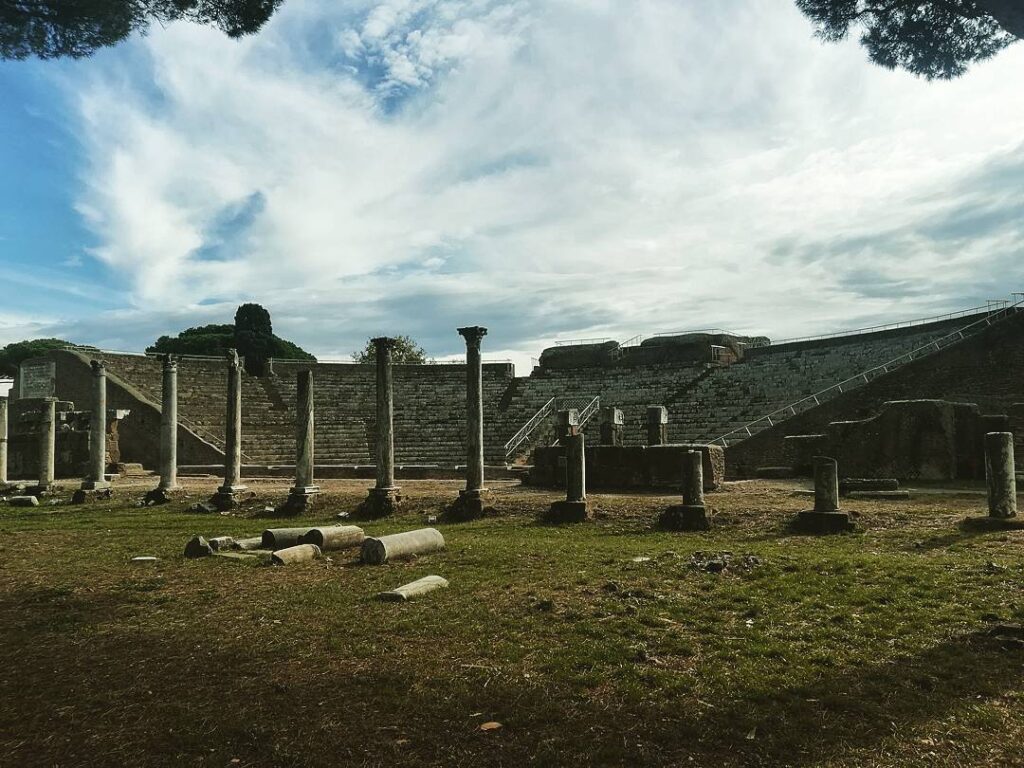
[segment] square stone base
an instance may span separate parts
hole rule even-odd
[[[238,506],[238,495],[248,489],[243,485],[237,486],[223,486],[211,497],[210,502],[218,511],[228,511],[234,509]]]
[[[545,522],[558,524],[569,523],[581,523],[590,520],[592,516],[589,501],[560,501],[553,503],[547,512],[541,515],[541,519]]]
[[[319,486],[307,486],[303,487],[293,487],[284,503],[275,508],[275,514],[282,516],[298,516],[312,509],[315,496],[319,494],[320,490]]]
[[[800,512],[795,522],[795,529],[800,532],[814,534],[832,534],[849,532],[854,530],[855,524],[851,522],[848,514],[842,511],[830,512],[819,512],[811,510]]]
[[[462,490],[458,499],[453,502],[445,511],[443,516],[446,521],[459,522],[474,520],[497,513],[492,504],[493,497],[486,488],[472,491]]]
[[[80,485],[81,490],[89,491],[109,489],[111,487],[111,483],[107,480],[99,481],[86,480]]]
[[[109,500],[112,496],[112,492],[107,482],[106,487],[91,489],[81,488],[75,491],[71,500],[71,504],[81,504],[98,500]]]
[[[356,516],[363,519],[374,519],[389,516],[398,511],[402,498],[398,486],[388,488],[375,488],[369,489],[367,498],[356,511]]]
[[[702,531],[709,530],[711,526],[706,507],[702,505],[676,505],[668,508],[660,515],[659,522],[661,527],[668,530],[679,531]]]

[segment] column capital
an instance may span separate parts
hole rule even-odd
[[[178,358],[170,353],[164,353],[157,356],[160,359],[165,370],[176,370],[178,363]]]
[[[466,341],[467,347],[479,349],[483,338],[489,330],[485,327],[477,326],[470,326],[468,327],[458,328],[457,331]]]
[[[90,365],[94,376],[102,376],[106,374],[105,367],[105,363],[100,360],[91,360]]]
[[[231,368],[236,369],[240,367],[240,362],[237,350],[233,348],[231,348],[226,351],[226,356],[228,363],[228,367]]]

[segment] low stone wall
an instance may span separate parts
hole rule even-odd
[[[685,455],[691,450],[700,450],[703,455],[705,491],[718,490],[725,477],[725,451],[717,446],[676,444],[659,446],[591,446],[586,448],[586,481],[588,489],[679,489],[682,484]],[[525,482],[530,485],[541,487],[565,488],[565,448],[561,446],[535,449],[533,466]]]
[[[837,459],[841,475],[870,478],[896,478],[902,480],[930,480],[985,479],[984,437],[987,432],[1009,430],[1009,417],[981,415],[978,405],[932,400],[886,402],[875,416],[864,420],[832,422],[821,434],[786,438],[789,463],[798,474],[808,474],[815,455],[823,455]]]

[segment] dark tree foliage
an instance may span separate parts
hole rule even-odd
[[[218,324],[185,329],[177,337],[161,336],[154,345],[147,348],[148,353],[169,353],[183,355],[223,356],[228,350],[234,348],[245,358],[246,370],[253,375],[262,375],[266,370],[267,361],[271,358],[315,361],[315,357],[291,342],[280,338],[273,334],[270,313],[259,304],[246,304],[240,306],[236,312],[234,325]]]
[[[80,58],[91,55],[100,48],[117,44],[135,32],[144,33],[152,23],[165,25],[177,20],[186,20],[214,26],[233,38],[256,32],[272,16],[283,0],[0,0],[0,59],[23,59],[34,56],[44,59],[64,57]]]
[[[846,38],[854,28],[860,30],[860,40],[872,61],[890,69],[901,68],[928,79],[949,79],[962,76],[971,64],[993,56],[1018,38],[1009,30],[1016,29],[1014,10],[1004,11],[1001,6],[1013,6],[1023,0],[860,0],[795,0],[799,9],[816,23],[817,33],[824,40],[835,42]]]
[[[392,362],[400,364],[425,364],[427,359],[424,349],[418,345],[416,341],[407,335],[395,337],[396,345],[392,353]],[[376,361],[376,348],[371,339],[367,341],[365,347],[361,350],[352,354],[352,359],[359,363],[370,363]]]
[[[69,346],[74,346],[70,342],[55,338],[46,338],[42,339],[28,340],[11,343],[0,349],[0,374],[11,376],[16,375],[20,364],[25,360],[40,356],[53,349],[62,349]]]

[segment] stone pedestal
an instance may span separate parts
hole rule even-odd
[[[311,370],[297,372],[296,429],[296,471],[295,484],[289,493],[287,500],[276,509],[279,515],[299,515],[309,510],[316,495],[320,493],[320,488],[314,484],[314,423],[313,374]]]
[[[400,489],[395,486],[394,469],[393,396],[392,371],[392,354],[397,340],[391,338],[382,337],[371,340],[375,347],[376,363],[377,435],[376,445],[377,467],[376,487],[369,490],[368,496],[358,510],[360,516],[373,518],[386,516],[396,512],[401,501]]]
[[[684,462],[683,504],[669,507],[660,517],[661,526],[670,530],[684,531],[707,530],[711,527],[704,499],[703,460],[703,452],[690,450],[686,455]]]
[[[836,460],[828,457],[816,457],[814,462],[815,496],[815,509],[799,513],[795,528],[803,532],[817,534],[828,534],[845,532],[853,530],[854,526],[847,513],[840,510],[839,502],[838,466]]]
[[[622,410],[614,407],[602,407],[600,413],[600,445],[605,446],[622,446],[624,443],[624,415]]]
[[[560,445],[567,445],[567,439],[579,434],[579,425],[580,421],[578,409],[566,409],[564,410],[559,410],[556,415],[556,438]]]
[[[220,511],[226,511],[237,507],[239,494],[247,490],[246,486],[241,484],[241,440],[242,436],[241,391],[241,364],[235,349],[228,351],[228,375],[225,442],[225,481],[211,499],[211,503]]]
[[[1013,434],[1008,432],[992,432],[985,435],[985,460],[988,500],[989,517],[1000,519],[1009,519],[1017,516],[1017,499]]]
[[[106,479],[107,420],[106,397],[106,374],[104,362],[94,360],[91,361],[93,393],[89,438],[89,462],[88,475],[79,488],[84,493],[77,493],[72,497],[73,504],[95,498],[95,494],[89,494],[84,492],[102,491],[110,488],[110,484]]]
[[[591,518],[591,509],[586,496],[585,437],[582,433],[565,437],[566,451],[566,500],[553,503],[543,519],[548,522],[557,523],[573,523],[584,522]]]
[[[647,411],[647,444],[650,446],[664,445],[668,443],[668,411],[666,407],[662,406],[648,406]]]

